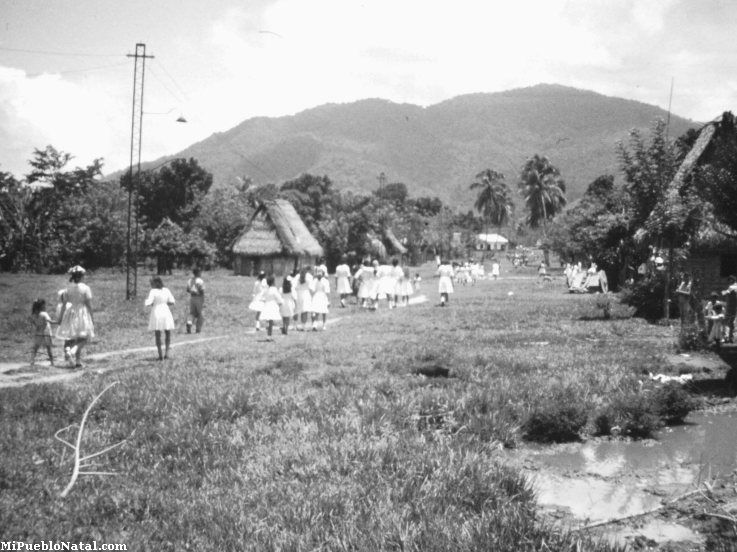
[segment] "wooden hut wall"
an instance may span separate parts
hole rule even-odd
[[[705,252],[701,254],[693,255],[682,263],[682,269],[695,275],[700,282],[700,288],[702,293],[708,294],[715,291],[720,292],[728,287],[728,276],[733,275],[737,275],[737,251],[723,251],[721,252]]]

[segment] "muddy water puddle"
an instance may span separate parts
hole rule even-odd
[[[591,523],[643,513],[657,508],[666,502],[696,488],[699,483],[731,474],[737,467],[737,413],[707,414],[700,413],[689,416],[686,424],[663,430],[652,440],[627,442],[623,440],[595,441],[535,449],[526,459],[525,471],[531,479],[538,497],[538,503],[547,511],[583,523]],[[670,534],[690,531],[682,526],[668,527],[663,523],[650,529],[656,533]]]

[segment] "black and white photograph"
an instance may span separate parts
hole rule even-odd
[[[364,552],[737,552],[737,3],[730,0],[78,0],[0,0],[0,550]]]

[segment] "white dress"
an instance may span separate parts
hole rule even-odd
[[[280,313],[283,318],[291,318],[295,314],[296,308],[296,295],[293,288],[292,291],[288,293],[282,293],[283,300],[284,300],[280,307]]]
[[[85,303],[85,299],[90,300],[92,297],[90,287],[83,283],[71,283],[67,288],[65,293],[66,303],[66,307],[63,316],[56,333],[56,337],[61,339],[68,340],[81,338],[86,339],[92,338],[95,336],[93,323],[91,314]]]
[[[357,296],[360,299],[367,299],[372,297],[372,292],[374,288],[374,283],[375,279],[374,275],[374,271],[373,267],[363,266],[355,273],[354,278],[359,280],[360,284]]]
[[[263,310],[264,304],[264,295],[269,286],[266,284],[266,280],[267,279],[263,278],[259,280],[257,279],[254,285],[252,296],[252,300],[248,307],[248,309],[253,311],[260,312]]]
[[[292,282],[294,291],[296,295],[296,299],[295,314],[297,314],[313,312],[312,307],[312,284],[313,278],[311,274],[306,273],[304,283],[300,282],[300,277],[296,277]]]
[[[312,312],[316,314],[327,314],[329,303],[328,295],[330,292],[330,287],[329,280],[324,277],[313,280]]]
[[[378,283],[377,294],[378,298],[388,298],[394,295],[396,284],[396,280],[393,276],[392,265],[380,265],[377,270],[376,275],[378,279]]]
[[[267,289],[263,295],[263,301],[264,305],[262,310],[260,320],[263,321],[275,321],[280,322],[282,318],[280,307],[284,302],[281,294],[275,286],[272,286],[267,288]]]
[[[173,330],[175,327],[174,320],[169,305],[175,304],[175,299],[168,288],[164,287],[160,289],[156,288],[151,289],[145,302],[145,306],[153,306],[149,319],[148,330],[153,331]]]
[[[335,272],[336,282],[336,292],[341,295],[351,294],[352,292],[350,281],[350,270],[349,266],[345,264],[337,265]]]
[[[397,293],[400,297],[409,296],[413,294],[414,292],[408,268],[402,271],[402,277],[399,279],[397,287]]]
[[[438,286],[438,290],[440,294],[447,293],[449,294],[454,292],[453,283],[452,279],[454,274],[453,269],[451,265],[443,264],[438,269],[438,273],[440,277]]]

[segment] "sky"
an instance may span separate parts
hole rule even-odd
[[[543,83],[561,84],[656,105],[695,121],[705,122],[737,107],[737,1],[721,0],[125,0],[0,0],[0,170],[23,176],[35,148],[51,146],[74,155],[71,166],[82,166],[103,157],[105,173],[127,167],[130,159],[133,78],[133,59],[126,57],[141,42],[155,59],[147,60],[145,74],[142,161],[152,160],[175,152],[253,117],[290,115],[318,105],[376,98],[427,106],[461,94],[501,91]],[[182,115],[188,123],[175,122]]]

